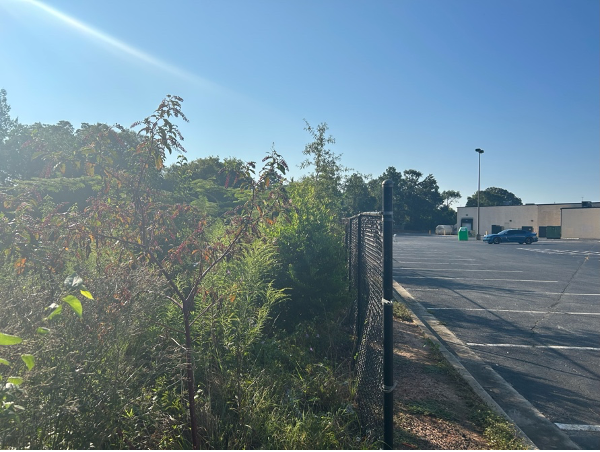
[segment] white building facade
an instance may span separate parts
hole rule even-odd
[[[580,203],[550,204],[529,204],[518,206],[501,206],[479,207],[479,218],[477,218],[477,207],[457,207],[457,227],[466,227],[476,235],[478,231],[482,236],[487,233],[496,233],[504,229],[527,229],[537,233],[539,237],[546,237],[545,231],[548,226],[560,226],[561,238],[600,239],[600,202],[584,202]]]

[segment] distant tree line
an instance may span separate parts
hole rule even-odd
[[[37,123],[25,125],[10,117],[6,91],[0,90],[0,186],[6,187],[32,180],[45,187],[46,194],[61,193],[65,201],[82,203],[93,193],[94,181],[104,171],[126,168],[136,158],[126,151],[136,145],[139,138],[129,130],[115,130],[105,124],[83,124],[76,130],[69,121],[61,121],[54,125]],[[315,128],[306,123],[306,129],[316,141],[303,152],[313,158],[302,161],[301,168],[312,169],[311,177],[327,190],[328,199],[333,201],[340,216],[348,217],[363,211],[377,211],[381,205],[381,182],[387,179],[394,181],[394,216],[396,229],[420,231],[430,230],[439,224],[456,224],[456,212],[452,207],[461,197],[460,192],[454,190],[440,191],[435,177],[413,169],[399,171],[392,165],[376,178],[351,170],[341,165],[341,157],[326,146],[336,143],[332,136],[326,136],[327,124],[321,124]],[[171,192],[174,201],[187,201],[214,214],[231,209],[239,200],[234,190],[242,184],[233,175],[243,162],[235,158],[221,159],[217,156],[200,158],[190,162],[182,156],[176,164],[153,171],[154,186]],[[511,205],[522,205],[521,199],[503,188],[491,187],[481,191],[480,206]],[[466,207],[477,206],[477,191],[466,202]]]

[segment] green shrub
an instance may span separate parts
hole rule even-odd
[[[349,302],[347,287],[346,257],[343,240],[343,232],[339,224],[336,212],[329,210],[319,197],[315,187],[310,180],[292,184],[288,189],[294,208],[288,218],[280,218],[271,233],[278,247],[282,266],[277,280],[281,287],[290,288],[290,300],[278,309],[278,324],[292,331],[295,324],[318,316],[322,318],[337,312]]]

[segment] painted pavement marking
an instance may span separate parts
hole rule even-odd
[[[486,278],[463,278],[453,277],[431,276],[414,276],[403,275],[398,279],[437,279],[460,280],[485,281],[499,281],[522,282],[550,283],[558,283],[562,281],[550,280],[524,280],[508,279]]]
[[[523,291],[518,293],[521,295],[550,295],[573,296],[577,297],[581,296],[585,296],[600,297],[600,293],[574,293],[552,292]],[[410,290],[417,291],[436,291],[449,290],[444,288],[414,288],[414,287]],[[478,292],[478,289],[461,289],[460,293],[461,292],[467,292],[471,291]],[[443,308],[435,308],[438,309],[445,309]]]
[[[600,425],[573,424],[554,423],[558,428],[562,430],[577,431],[585,431],[600,432]]]
[[[545,349],[568,350],[581,350],[596,351],[600,351],[600,347],[588,347],[572,346],[550,345],[538,345],[516,344],[495,344],[473,343],[467,343],[468,346],[482,347],[501,348],[516,348],[539,349]]]
[[[439,308],[426,308],[431,311],[438,310],[447,310],[470,311],[502,312],[526,313],[537,314],[548,314],[571,315],[583,315],[600,316],[600,313],[588,312],[575,312],[547,311],[525,310],[498,309],[472,308],[458,308],[443,307]]]

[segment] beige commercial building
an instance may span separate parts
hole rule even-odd
[[[551,226],[554,234],[559,226],[560,238],[589,239],[600,239],[600,202],[585,202],[579,203],[551,204],[529,204],[518,206],[502,206],[480,207],[479,218],[477,218],[477,207],[457,207],[457,227],[467,227],[473,234],[477,234],[479,221],[479,232],[482,236],[487,233],[496,233],[504,229],[527,229],[537,233],[539,237],[546,237],[546,232]]]

